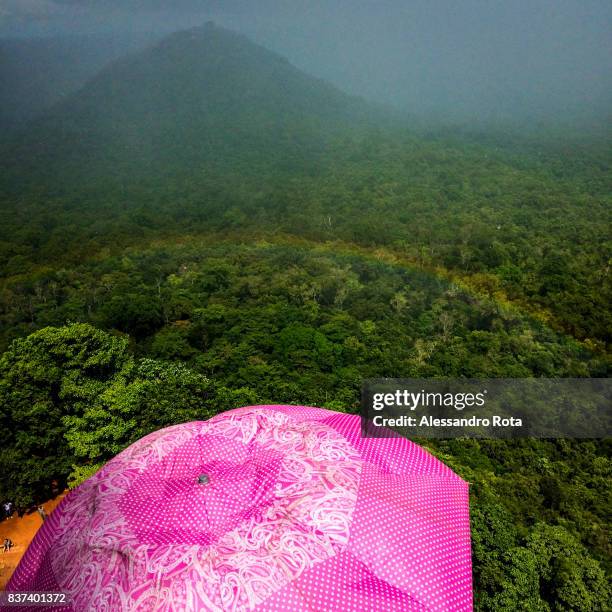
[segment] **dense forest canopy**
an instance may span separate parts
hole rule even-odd
[[[610,367],[610,162],[610,146],[601,139],[566,139],[562,133],[536,137],[444,129],[414,130],[407,122],[297,70],[283,58],[241,37],[210,24],[171,36],[156,45],[108,65],[80,90],[66,97],[0,146],[0,350],[0,428],[12,435],[0,450],[0,499],[13,499],[22,509],[46,496],[52,479],[76,485],[124,447],[151,430],[242,405],[264,403],[308,404],[356,412],[362,379],[370,377],[607,377]],[[609,440],[427,441],[427,447],[471,483],[473,547],[476,605],[481,610],[604,610],[610,597],[609,519],[611,470]]]

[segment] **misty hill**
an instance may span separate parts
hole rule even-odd
[[[243,159],[259,162],[273,158],[284,164],[294,156],[311,156],[321,149],[332,134],[366,117],[368,110],[364,103],[341,92],[325,82],[301,72],[282,57],[251,42],[245,37],[209,24],[170,35],[158,44],[110,64],[80,90],[57,105],[43,117],[33,122],[8,149],[7,156],[20,175],[24,167],[37,176],[42,172],[55,179],[59,173],[80,174],[111,169],[114,174],[121,168],[138,173],[162,162],[165,173],[174,166],[204,162],[220,164]]]
[[[106,64],[128,53],[133,52],[151,43],[155,37],[147,34],[135,34],[128,36],[75,36],[58,38],[8,39],[0,40],[0,130],[5,133],[9,130],[19,128],[80,88]]]

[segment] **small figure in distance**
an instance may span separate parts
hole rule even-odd
[[[39,514],[43,522],[46,520],[47,516],[45,511],[42,505],[37,507],[37,511]]]
[[[9,552],[13,545],[13,542],[8,538],[9,537],[5,538],[3,545],[3,551],[4,553]]]

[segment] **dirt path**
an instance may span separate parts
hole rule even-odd
[[[16,513],[7,520],[0,522],[0,591],[4,589],[10,577],[17,566],[27,547],[42,524],[42,520],[38,512],[35,511],[30,514],[26,514],[20,519]],[[43,504],[43,506],[47,514],[51,513],[53,509],[57,506],[66,493],[62,493],[58,497]],[[6,537],[10,538],[14,544],[10,552],[3,553],[1,545]]]

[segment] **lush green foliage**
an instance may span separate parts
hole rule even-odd
[[[430,449],[471,483],[472,547],[477,609],[494,611],[531,610],[606,610],[610,597],[609,579],[611,551],[608,536],[612,469],[609,441],[531,440],[508,442],[497,440],[450,440],[437,442]]]
[[[132,335],[139,353],[163,359],[179,359],[191,362],[207,374],[233,386],[252,383],[266,400],[291,398],[279,395],[279,381],[299,381],[306,390],[293,400],[324,402],[324,395],[311,396],[310,385],[303,385],[303,377],[315,371],[324,373],[329,381],[337,381],[341,371],[353,382],[341,397],[352,398],[363,376],[391,376],[395,371],[415,376],[461,375],[466,376],[523,376],[542,375],[585,376],[606,373],[606,360],[570,337],[554,333],[542,323],[509,306],[473,294],[445,280],[420,271],[322,247],[317,249],[267,244],[249,246],[226,243],[207,245],[207,241],[193,240],[183,245],[126,251],[121,257],[110,257],[73,268],[67,278],[62,271],[50,271],[39,278],[32,322],[22,319],[21,328],[60,324],[69,319],[85,321]],[[327,392],[344,383],[331,382],[324,387]]]

